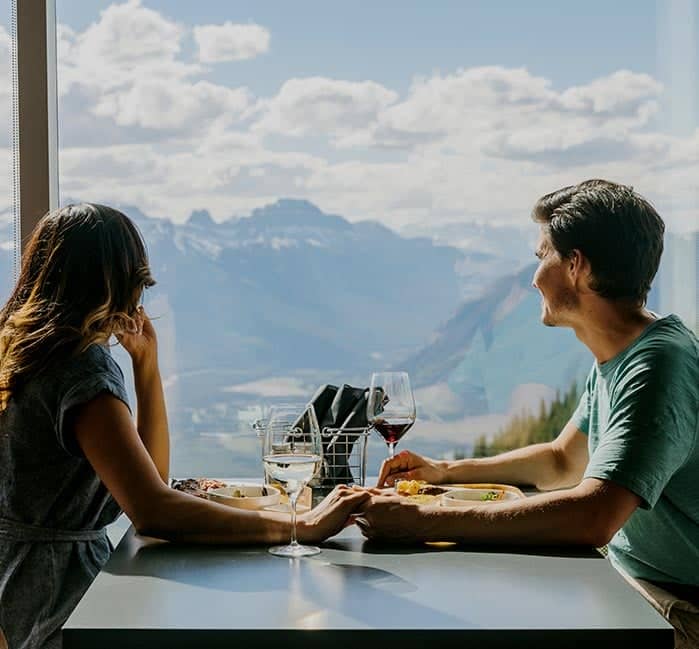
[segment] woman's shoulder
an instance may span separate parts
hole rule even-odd
[[[93,343],[87,348],[72,355],[61,364],[62,368],[54,367],[54,371],[59,371],[61,375],[73,381],[79,378],[96,374],[106,374],[112,376],[120,381],[124,380],[123,373],[118,363],[114,360],[108,346],[96,343]]]
[[[97,364],[108,364],[106,365],[116,364],[112,356],[111,351],[109,346],[105,344],[93,343],[83,350],[75,354],[73,357],[81,362],[89,362]]]
[[[29,379],[14,396],[13,400],[20,409],[26,409],[27,404],[44,404],[51,413],[57,408],[66,408],[71,404],[86,401],[102,391],[110,392],[128,404],[127,394],[124,377],[120,367],[112,356],[108,346],[93,344],[78,353],[53,359],[43,370]]]
[[[72,356],[66,364],[60,370],[55,387],[61,407],[65,410],[73,406],[90,400],[103,391],[109,392],[128,405],[128,398],[123,373],[119,365],[112,356],[108,346],[97,344],[93,344],[80,352]]]

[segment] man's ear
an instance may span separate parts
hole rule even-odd
[[[578,249],[574,249],[569,256],[568,265],[568,269],[572,282],[577,285],[587,286],[589,284],[591,273],[591,268],[588,258]]]

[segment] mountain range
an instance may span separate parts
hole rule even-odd
[[[463,255],[458,249],[435,245],[427,238],[405,239],[377,222],[350,223],[341,217],[324,213],[306,201],[283,200],[253,211],[250,217],[215,223],[205,210],[196,212],[182,225],[149,218],[133,208],[123,208],[137,222],[147,241],[152,268],[159,285],[152,290],[155,316],[161,303],[174,314],[177,339],[177,367],[186,371],[203,368],[238,368],[246,381],[299,369],[356,371],[378,362],[390,364],[428,341],[432,331],[449,317],[462,294],[464,281],[454,270]]]
[[[571,331],[541,326],[539,293],[530,286],[534,268],[524,263],[531,255],[529,231],[466,225],[433,232],[425,226],[422,236],[407,237],[375,221],[350,222],[339,215],[327,214],[305,200],[281,199],[244,217],[216,222],[206,210],[195,210],[184,224],[148,216],[135,206],[118,206],[137,223],[147,243],[153,273],[159,284],[146,292],[145,305],[158,331],[161,363],[177,462],[210,469],[224,458],[235,457],[237,476],[257,462],[256,440],[229,432],[249,430],[245,422],[261,412],[262,406],[276,400],[305,399],[322,383],[368,384],[372,370],[388,368],[406,369],[412,377],[421,421],[449,422],[538,408],[541,399],[548,400],[575,381],[582,381],[593,360]],[[0,268],[11,268],[12,247],[0,245]],[[10,219],[0,219],[0,241],[11,240]],[[113,350],[128,377],[130,364],[122,350]],[[439,439],[429,439],[429,452],[440,452]],[[9,291],[9,271],[1,278]]]

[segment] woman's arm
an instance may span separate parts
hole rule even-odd
[[[157,357],[157,338],[153,327],[143,308],[139,306],[132,331],[120,333],[117,337],[132,359],[137,399],[137,429],[134,424],[125,405],[107,392],[76,409],[71,418],[77,441],[91,465],[140,533],[171,540],[206,543],[280,543],[290,540],[290,517],[282,513],[238,510],[168,488],[169,460],[169,435],[166,410]],[[298,538],[303,541],[318,542],[337,533],[343,528],[354,509],[370,498],[368,493],[343,487],[335,490],[316,508],[298,519]]]
[[[290,536],[290,517],[282,513],[249,511],[231,508],[171,489],[165,484],[133,423],[127,408],[120,400],[108,393],[104,393],[87,403],[75,408],[70,419],[77,442],[95,471],[140,533],[170,540],[217,544],[279,543],[288,541]],[[370,493],[345,487],[337,489],[317,508],[299,517],[298,534],[300,541],[318,542],[339,532],[345,525],[351,513],[369,499]]]
[[[132,361],[137,402],[137,429],[143,443],[154,463],[163,482],[167,485],[169,480],[170,445],[168,423],[163,388],[159,369],[157,349],[157,338],[154,328],[143,307],[139,307],[134,319],[134,331],[121,333],[116,337],[131,357]]]
[[[170,442],[164,395],[159,368],[156,360],[153,364],[142,363],[133,365],[134,378],[137,401],[137,429],[143,443],[154,463],[163,482],[167,485],[169,480]]]

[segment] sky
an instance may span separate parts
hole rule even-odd
[[[218,220],[241,215],[281,197],[307,198],[325,210],[353,220],[377,219],[404,233],[460,223],[520,224],[527,221],[532,203],[543,193],[594,176],[631,184],[655,202],[674,230],[698,228],[699,126],[699,0],[634,0],[573,2],[356,0],[351,3],[332,2],[133,0],[122,2],[57,0],[60,164],[61,196],[136,205],[148,214],[184,221],[192,210],[206,208]],[[0,52],[10,44],[6,30],[0,34]]]

